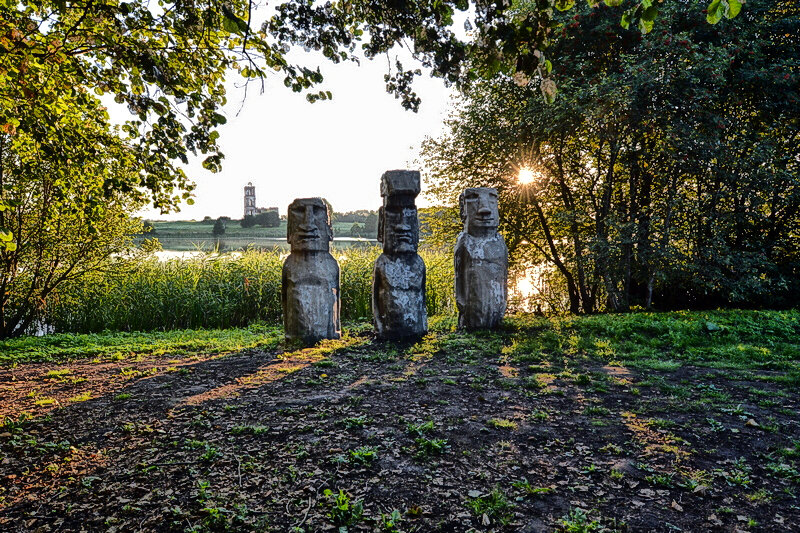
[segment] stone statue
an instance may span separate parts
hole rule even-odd
[[[291,246],[291,253],[285,260],[282,271],[282,303],[286,338],[312,344],[322,339],[337,339],[341,336],[340,313],[340,276],[339,265],[330,252],[330,243],[333,237],[329,211],[326,203],[320,198],[295,199],[289,206],[288,213],[287,239]]]
[[[419,226],[415,199],[420,191],[420,173],[416,171],[405,171],[398,170],[385,172],[381,182],[381,194],[384,200],[379,212],[378,240],[383,243],[383,252],[374,263],[372,305],[376,331],[379,338],[392,339],[419,337],[427,333],[427,313],[425,301],[426,271],[424,262],[417,253],[419,237]]]
[[[454,256],[456,301],[459,313],[459,327],[469,329],[490,329],[498,326],[505,313],[507,301],[508,253],[503,237],[497,231],[499,221],[498,204],[498,195],[495,188],[467,188],[460,196],[460,210],[465,229],[459,235],[456,243]]]

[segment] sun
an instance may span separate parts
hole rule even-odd
[[[517,178],[518,182],[523,185],[526,185],[534,182],[538,176],[531,168],[527,167],[520,167]]]

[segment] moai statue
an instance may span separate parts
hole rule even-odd
[[[379,213],[378,240],[383,243],[383,252],[375,262],[373,277],[372,307],[377,336],[383,339],[394,339],[420,337],[427,333],[427,313],[425,301],[426,273],[425,263],[417,253],[419,237],[419,226],[415,199],[420,191],[420,172],[396,170],[384,173],[381,182],[381,194],[384,201]]]
[[[337,339],[341,336],[340,313],[340,274],[339,265],[330,252],[330,243],[333,237],[329,211],[326,203],[320,198],[295,199],[289,206],[288,215],[287,239],[291,246],[291,253],[285,260],[282,271],[282,302],[285,334],[286,338],[312,344],[322,339]]]
[[[459,198],[461,216],[465,229],[459,234],[455,247],[455,283],[456,301],[459,313],[459,327],[469,329],[490,329],[498,326],[505,313],[507,301],[508,253],[503,237],[497,231],[499,221],[498,204],[498,195],[495,188],[466,188]]]

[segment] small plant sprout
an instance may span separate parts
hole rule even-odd
[[[352,501],[350,495],[341,490],[336,494],[330,489],[326,489],[323,493],[325,500],[321,503],[328,508],[327,516],[332,521],[333,525],[338,527],[342,530],[347,531],[347,526],[354,526],[361,522],[363,518],[363,502],[360,500]]]
[[[373,446],[363,446],[349,451],[349,458],[351,462],[363,465],[370,465],[377,457],[377,448]]]
[[[510,420],[498,418],[490,418],[486,423],[487,425],[496,429],[506,429],[515,430],[518,428],[518,424],[515,422]]]

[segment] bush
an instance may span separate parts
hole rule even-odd
[[[215,236],[223,235],[225,233],[226,229],[225,223],[223,221],[221,216],[215,223],[212,229],[212,234]]]

